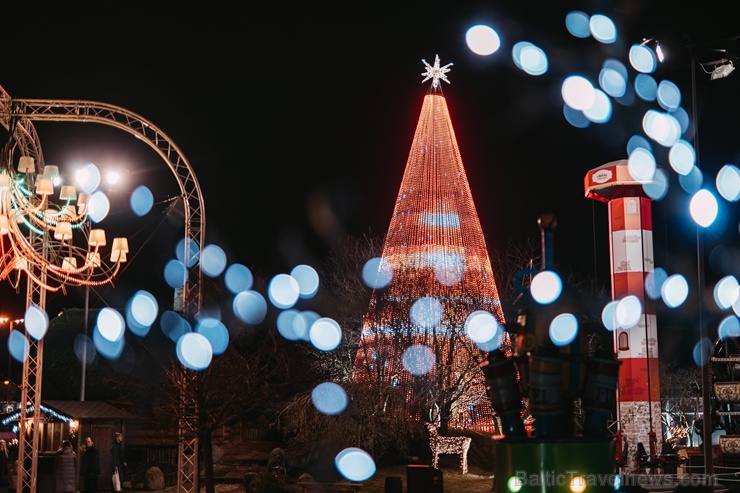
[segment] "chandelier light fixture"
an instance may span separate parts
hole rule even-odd
[[[111,282],[120,270],[121,263],[126,261],[128,250],[127,238],[115,238],[112,243],[109,262],[104,262],[102,252],[107,243],[104,229],[92,228],[86,194],[78,193],[74,186],[61,183],[57,166],[49,165],[37,173],[34,157],[22,156],[14,167],[11,154],[5,152],[0,165],[0,281],[7,279],[16,288],[25,273],[29,281],[48,291],[66,291],[66,286],[98,286]]]

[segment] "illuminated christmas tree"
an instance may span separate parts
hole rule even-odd
[[[504,318],[484,238],[439,80],[448,81],[446,75],[451,64],[440,67],[437,56],[433,67],[425,61],[424,82],[431,79],[432,83],[425,97],[410,153],[385,241],[378,274],[379,285],[374,288],[368,311],[364,318],[360,346],[354,367],[354,381],[374,383],[376,389],[382,389],[382,407],[385,412],[405,412],[410,419],[421,421],[438,421],[447,426],[493,432],[497,430],[480,363],[488,351],[504,343],[505,336],[501,328]],[[390,281],[383,284],[386,275]]]

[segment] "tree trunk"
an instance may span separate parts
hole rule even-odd
[[[448,432],[449,427],[449,423],[451,415],[451,403],[445,399],[440,409],[440,430],[444,435]]]

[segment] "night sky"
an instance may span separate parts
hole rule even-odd
[[[618,105],[609,122],[576,129],[565,120],[560,89],[565,76],[579,74],[595,82],[604,60],[615,57],[626,63],[629,46],[651,37],[663,40],[670,57],[653,76],[674,81],[684,94],[683,106],[692,116],[689,38],[703,48],[695,53],[700,62],[717,54],[703,49],[737,34],[728,12],[701,1],[701,11],[672,2],[365,2],[260,3],[244,5],[217,3],[134,2],[53,3],[41,9],[27,1],[4,6],[0,28],[0,83],[13,98],[91,100],[121,106],[152,122],[177,144],[195,171],[205,202],[207,241],[223,247],[230,261],[243,263],[264,277],[288,271],[300,262],[317,266],[343,234],[386,234],[428,81],[422,85],[423,59],[454,64],[443,87],[489,251],[504,248],[509,242],[539,237],[537,216],[550,211],[558,217],[554,258],[559,268],[608,283],[609,267],[606,205],[585,199],[582,180],[590,169],[625,157],[628,137],[641,132],[640,121],[650,102]],[[145,184],[162,204],[178,193],[173,176],[155,153],[122,131],[88,124],[38,123],[46,164],[92,161],[104,168],[111,162],[124,163],[132,187]],[[700,138],[700,164],[709,184],[723,163],[737,163],[740,74],[712,82],[699,66],[695,69]],[[696,229],[686,216],[688,197],[675,186],[676,192],[654,206],[656,263],[697,285]],[[151,278],[173,253],[171,245],[179,231],[175,216],[162,206],[155,217],[119,223],[130,239],[133,261],[116,285],[126,291]],[[609,45],[568,35],[563,19],[570,9],[611,17],[618,28],[619,40]],[[549,58],[549,72],[536,77],[525,74],[512,63],[511,47],[524,39],[544,49]],[[489,58],[473,54],[465,45],[465,30],[481,22],[498,30],[503,46]],[[737,217],[731,216],[723,226],[705,232],[708,256],[720,244],[732,253],[738,246]],[[335,220],[331,228],[316,229],[309,218],[317,206],[307,204],[327,204]],[[696,341],[696,334],[662,337],[660,350],[686,353],[687,341]],[[715,273],[707,259],[707,278],[738,272],[737,262],[727,261]],[[674,332],[673,319],[691,320],[692,314],[662,319]],[[655,149],[659,166],[667,166],[665,149]]]

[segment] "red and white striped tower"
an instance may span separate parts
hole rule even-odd
[[[654,268],[651,209],[651,200],[644,191],[645,182],[635,179],[630,173],[627,160],[618,160],[603,165],[588,172],[585,181],[585,197],[608,203],[611,263],[612,299],[616,301],[631,295],[636,296],[642,304],[642,313],[637,324],[631,327],[619,327],[614,332],[614,343],[617,356],[621,363],[617,396],[617,410],[622,436],[627,439],[630,449],[630,460],[624,467],[629,471],[637,467],[634,454],[640,441],[655,458],[656,437],[661,433],[661,419],[658,346],[655,301],[645,294],[645,278]]]

